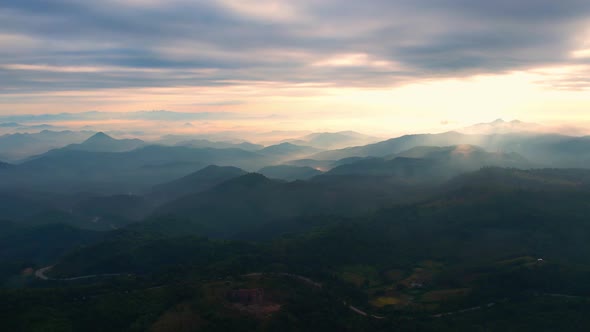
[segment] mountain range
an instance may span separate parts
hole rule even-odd
[[[301,180],[306,180],[323,173],[317,169],[305,166],[281,165],[274,166],[268,166],[261,169],[257,172],[269,178],[274,179],[279,179],[288,181]]]
[[[473,145],[478,146],[488,151],[495,151],[503,153],[517,153],[541,167],[586,167],[590,159],[590,137],[575,137],[553,134],[532,134],[528,133],[508,134],[476,135],[469,135],[456,132],[447,132],[439,134],[429,134],[407,135],[368,145],[322,152],[312,155],[310,159],[327,160],[336,160],[354,157],[386,157],[420,146],[436,146]]]
[[[153,199],[160,201],[170,201],[186,195],[201,192],[212,188],[230,179],[247,174],[244,170],[231,166],[220,166],[210,165],[200,170],[170,182],[156,185],[149,191],[148,196]]]
[[[514,153],[490,153],[478,147],[469,145],[461,145],[446,147],[418,147],[384,158],[367,158],[337,166],[325,174],[327,175],[344,174],[391,176],[411,181],[436,181],[447,180],[452,177],[466,172],[475,171],[485,167],[493,166],[526,169],[531,167],[531,163],[521,156]]]
[[[45,189],[71,191],[92,191],[104,193],[137,192],[146,190],[154,185],[175,179],[212,164],[227,165],[235,165],[249,169],[257,169],[270,162],[257,153],[234,149],[213,149],[209,148],[199,149],[184,147],[146,146],[131,151],[123,152],[101,152],[66,149],[54,150],[11,168],[0,173],[1,187],[8,188],[19,186],[33,187],[39,189]]]
[[[73,150],[91,151],[98,152],[121,152],[130,151],[147,145],[144,141],[137,139],[115,139],[108,135],[102,132],[98,132],[86,140],[79,144],[69,144],[62,149]]]
[[[312,154],[319,151],[318,149],[313,147],[293,144],[286,142],[282,143],[268,146],[258,151],[260,153],[264,155],[283,157],[288,157],[293,159],[311,155]]]
[[[219,149],[228,148],[233,148],[240,149],[248,151],[257,151],[263,149],[264,147],[263,145],[255,144],[248,142],[242,142],[238,143],[225,141],[212,141],[204,139],[192,139],[190,140],[181,141],[173,145],[180,146],[186,146],[198,148],[221,148]]]
[[[22,133],[8,134],[0,136],[0,156],[6,161],[14,162],[22,160],[32,156],[44,153],[52,149],[61,148],[69,144],[81,142],[87,139],[95,133],[93,132],[83,131],[79,132],[73,131],[56,131],[44,130],[37,133]]]
[[[555,320],[565,326],[588,310],[590,260],[588,256],[590,177],[589,169],[541,168],[551,162],[557,165],[584,165],[588,138],[534,133],[469,135],[454,132],[431,135],[412,135],[343,150],[321,151],[314,147],[285,143],[247,150],[236,148],[198,148],[187,146],[155,145],[139,140],[118,140],[101,133],[73,145],[58,148],[0,170],[0,220],[0,241],[0,282],[7,310],[0,310],[0,321],[10,330],[20,330],[28,322],[38,322],[41,330],[167,330],[208,328],[213,331],[240,330],[276,331],[292,326],[365,331],[414,330],[472,330],[491,315],[499,315],[509,325],[546,319],[537,330]],[[96,317],[117,317],[108,321]]]
[[[352,146],[364,145],[376,142],[380,140],[379,138],[366,135],[352,131],[343,131],[339,132],[332,132],[312,133],[298,139],[290,140],[285,141],[294,144],[311,146],[320,149],[325,150],[342,148]]]
[[[475,170],[484,166],[496,166],[526,168],[558,167],[573,168],[585,168],[590,162],[590,137],[575,137],[553,134],[517,133],[482,135],[469,135],[456,132],[438,134],[407,135],[367,145],[334,150],[320,151],[314,147],[285,143],[259,148],[247,143],[248,150],[237,148],[196,148],[185,146],[167,146],[155,145],[136,139],[115,139],[103,133],[97,133],[79,143],[67,145],[30,158],[0,171],[0,189],[23,187],[33,190],[89,191],[99,194],[142,193],[155,185],[183,177],[209,165],[234,166],[249,171],[258,171],[272,178],[288,180],[307,179],[336,167],[335,172],[385,174],[392,172],[403,164],[421,163],[424,170],[431,168],[426,161],[393,160],[397,158],[417,158],[433,161],[439,165],[439,175],[446,174],[445,178],[463,171]],[[89,134],[66,132],[54,133],[46,131],[36,135],[29,135],[4,137],[4,144],[11,140],[34,143],[44,137],[70,138]],[[325,137],[316,135],[309,138]]]
[[[483,135],[498,134],[521,133],[551,133],[548,129],[541,125],[534,123],[529,123],[517,120],[505,121],[502,119],[498,119],[488,123],[481,123],[458,129],[456,131],[466,134],[478,134]]]

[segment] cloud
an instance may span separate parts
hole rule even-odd
[[[457,0],[419,1],[285,0],[241,1],[170,0],[96,1],[68,0],[21,0],[3,2],[0,7],[0,93],[7,94],[17,91],[31,94],[55,91],[184,86],[215,86],[234,85],[238,82],[276,82],[290,84],[313,83],[344,87],[383,87],[442,77],[456,77],[534,69],[540,67],[584,64],[590,41],[590,3],[586,0],[509,0],[487,1]],[[570,85],[564,76],[557,84],[562,87],[589,85],[575,77]]]
[[[229,120],[251,119],[256,117],[250,115],[229,113],[225,112],[211,112],[189,113],[166,111],[160,111],[117,112],[101,112],[95,111],[76,113],[43,114],[35,115],[8,115],[0,116],[0,121],[5,122],[34,123],[71,122],[98,121],[127,120],[153,121],[158,122],[164,121],[175,122],[202,121]]]

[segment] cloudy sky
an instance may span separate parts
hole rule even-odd
[[[404,131],[439,130],[443,127],[504,118],[547,123],[590,125],[590,0],[366,0],[217,0],[9,0],[0,2],[0,115],[12,115],[94,111],[123,112],[146,110],[210,113],[227,112],[227,116],[215,116],[205,121],[218,121],[214,127],[220,130],[230,128],[335,130],[350,129],[383,134]]]

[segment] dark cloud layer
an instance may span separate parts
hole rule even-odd
[[[129,87],[202,86],[230,84],[237,81],[317,82],[345,86],[375,86],[394,85],[431,77],[451,77],[529,69],[544,66],[581,64],[589,60],[571,57],[572,52],[588,45],[590,34],[590,0],[508,0],[486,1],[462,0],[398,0],[349,1],[342,0],[261,1],[109,0],[102,1],[45,0],[2,1],[0,8],[0,93],[53,91]],[[567,78],[561,78],[559,85],[567,88]]]

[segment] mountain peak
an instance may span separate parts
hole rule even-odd
[[[525,123],[517,119],[515,119],[511,121],[505,121],[504,119],[500,118],[499,118],[494,121],[490,123],[493,124],[500,124],[498,125],[507,124],[522,124]]]
[[[243,175],[225,182],[223,185],[229,187],[237,185],[240,186],[252,187],[267,184],[274,182],[263,175],[259,173],[249,173],[244,175]]]
[[[258,151],[264,153],[278,154],[303,153],[303,154],[308,153],[317,152],[317,149],[308,146],[298,145],[287,142],[283,142],[275,145],[268,146]]]
[[[198,174],[210,176],[217,174],[232,173],[241,175],[246,174],[246,172],[239,168],[232,166],[226,166],[210,165],[192,174]]]
[[[205,167],[198,171],[199,172],[204,172],[215,171],[220,169],[223,167],[216,165],[212,164]]]
[[[100,142],[111,141],[116,140],[103,132],[98,132],[92,136],[85,141],[84,143],[91,143]]]
[[[21,125],[21,124],[14,122],[7,122],[5,123],[0,123],[0,127],[7,128],[11,128],[20,127]]]
[[[79,144],[72,144],[65,147],[63,149],[76,150],[81,150],[99,152],[119,152],[130,151],[146,145],[142,140],[136,139],[116,139],[102,132],[98,132]]]
[[[280,143],[273,146],[280,147],[294,147],[298,146],[298,145],[288,142],[282,142],[284,143]]]
[[[543,129],[540,125],[533,123],[529,123],[518,120],[506,121],[500,118],[492,122],[482,123],[477,124],[463,128],[458,130],[465,134],[504,134],[508,133],[531,132],[537,132]]]

